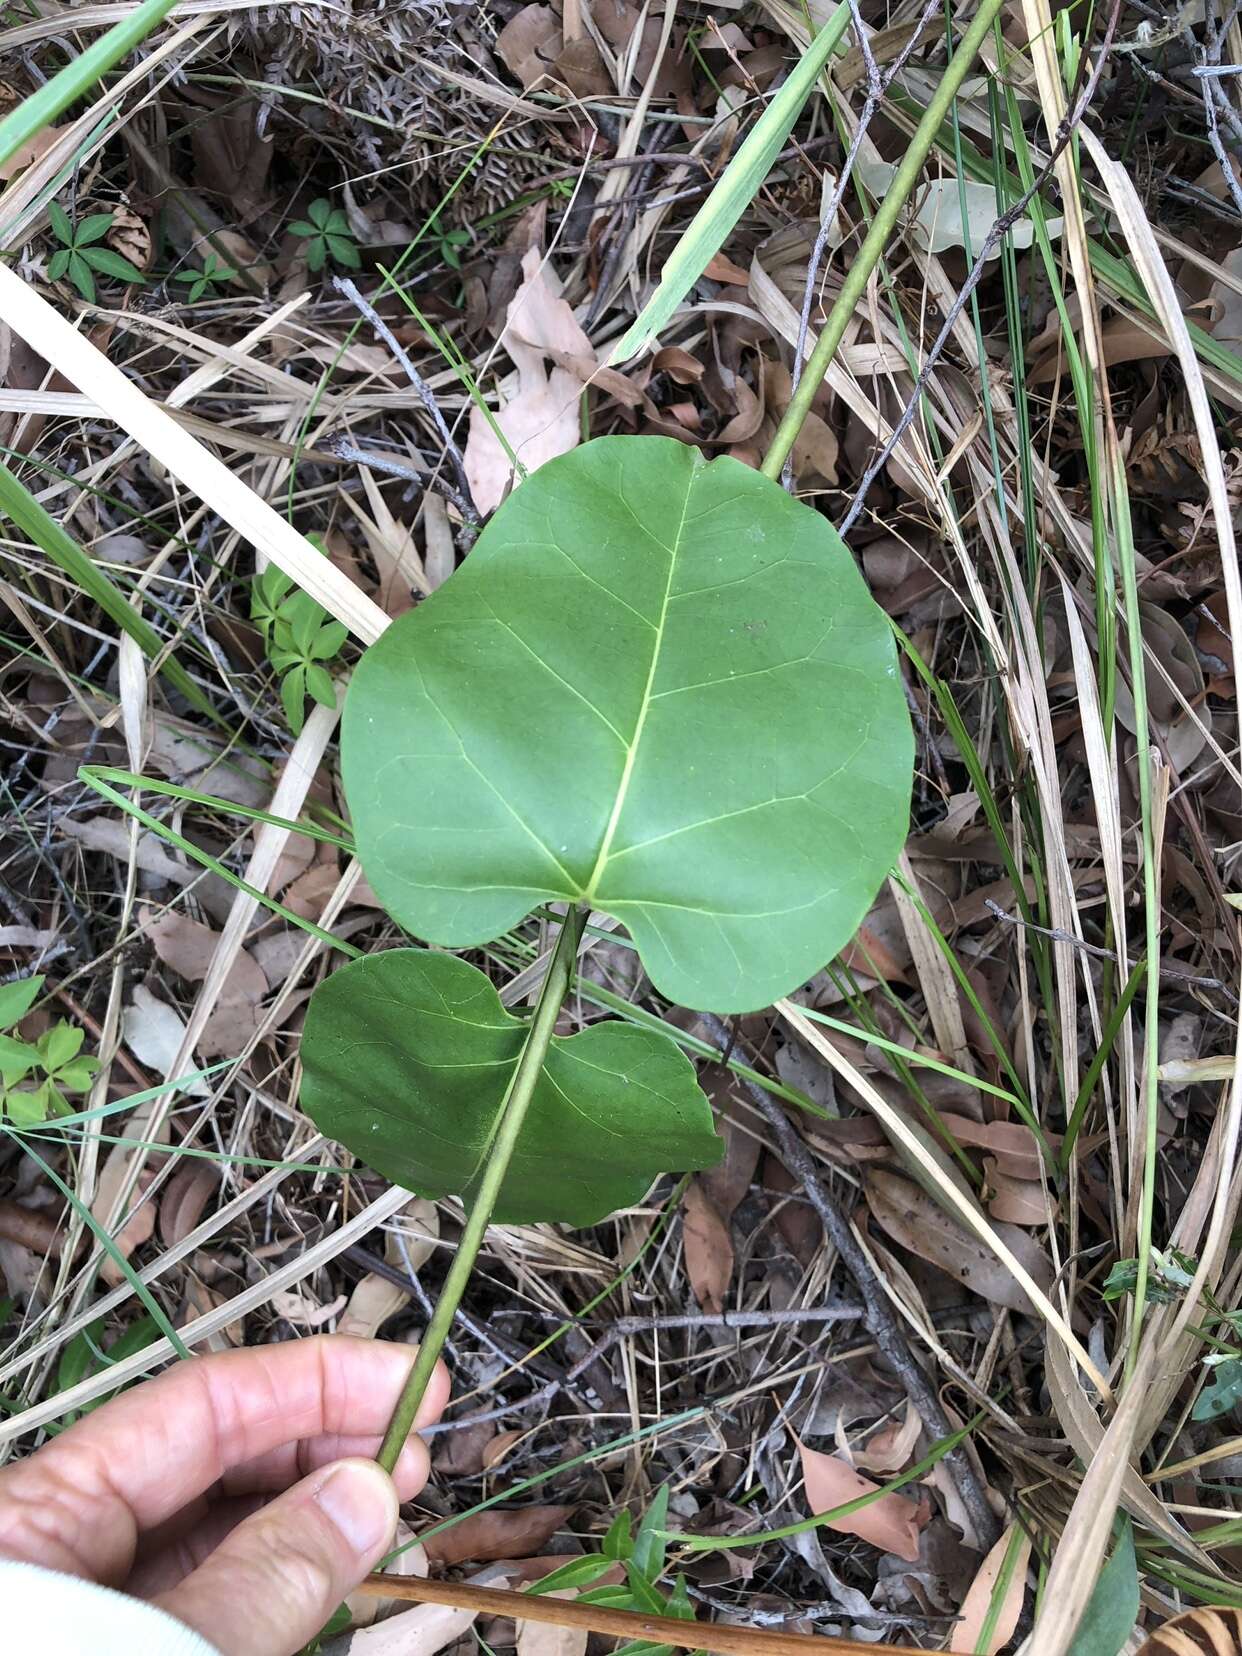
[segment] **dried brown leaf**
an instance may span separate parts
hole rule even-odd
[[[913,1563],[919,1556],[919,1533],[931,1516],[927,1502],[915,1503],[898,1492],[880,1494],[876,1500],[847,1517],[831,1522],[827,1527],[842,1533],[853,1535]],[[799,1442],[807,1501],[812,1513],[821,1514],[880,1489],[837,1456],[814,1450]]]
[[[1024,1289],[991,1250],[948,1213],[920,1187],[886,1169],[869,1169],[864,1184],[871,1213],[888,1235],[911,1252],[933,1264],[992,1303],[1029,1314],[1032,1306]],[[996,1225],[998,1235],[1039,1287],[1047,1291],[1054,1275],[1048,1257],[1026,1232],[1011,1226]]]
[[[701,1181],[695,1178],[687,1187],[683,1201],[683,1242],[686,1268],[697,1303],[709,1314],[718,1315],[723,1309],[734,1267],[734,1252],[729,1229]]]
[[[971,1653],[979,1650],[979,1639],[991,1608],[993,1594],[1015,1532],[1019,1534],[1017,1553],[1006,1590],[982,1656],[996,1656],[1013,1636],[1021,1610],[1025,1593],[1027,1568],[1031,1547],[1031,1537],[1012,1523],[987,1554],[961,1606],[960,1618],[955,1624],[949,1646],[950,1652]]]
[[[432,1564],[448,1566],[471,1560],[481,1562],[534,1556],[566,1522],[575,1509],[568,1506],[529,1506],[517,1509],[493,1509],[472,1514],[450,1528],[428,1538],[424,1544]]]

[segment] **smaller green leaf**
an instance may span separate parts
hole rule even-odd
[[[57,1366],[56,1377],[56,1391],[65,1391],[76,1385],[93,1372],[99,1360],[98,1353],[102,1343],[103,1333],[103,1321],[97,1321],[81,1331],[68,1342],[63,1349]]]
[[[1192,1419],[1199,1421],[1212,1420],[1242,1404],[1242,1356],[1228,1357],[1211,1369],[1211,1379],[1201,1392],[1192,1411]]]
[[[658,1615],[663,1613],[664,1599],[655,1589],[639,1568],[635,1559],[631,1559],[625,1566],[627,1580],[637,1608],[641,1611]]]
[[[191,288],[188,295],[188,302],[192,304],[202,297],[207,288],[207,282],[205,278],[200,278]]]
[[[639,1608],[634,1600],[634,1596],[627,1586],[607,1586],[588,1589],[578,1595],[577,1602],[598,1605],[607,1608],[634,1610]]]
[[[49,201],[48,206],[49,221],[56,239],[68,248],[72,247],[74,242],[73,228],[63,208],[56,201]]]
[[[602,1550],[604,1556],[615,1561],[631,1558],[634,1549],[631,1519],[628,1510],[622,1509],[616,1515],[603,1539]]]
[[[186,269],[174,273],[170,279],[175,282],[192,283],[201,280],[202,272],[192,269]]]
[[[147,277],[128,260],[114,250],[106,247],[91,247],[82,255],[93,269],[122,281],[145,285]]]
[[[689,1596],[686,1576],[682,1573],[677,1574],[673,1591],[667,1598],[665,1604],[665,1614],[678,1619],[693,1621],[695,1617],[695,1609]]]
[[[332,208],[330,202],[325,198],[318,198],[309,205],[308,215],[314,225],[320,229],[326,228],[332,216]]]
[[[635,1568],[650,1582],[658,1580],[664,1569],[668,1541],[662,1532],[666,1530],[669,1493],[668,1485],[664,1484],[659,1489],[644,1514],[635,1537],[632,1557]]]
[[[11,1123],[19,1129],[39,1125],[55,1112],[55,1092],[50,1082],[46,1081],[32,1091],[13,1090],[5,1093],[5,1109]]]
[[[43,973],[0,985],[0,1029],[10,1028],[24,1017],[36,1000],[45,980]]]
[[[331,621],[322,625],[313,642],[309,653],[314,660],[330,660],[338,654],[348,638],[348,628],[343,622]]]
[[[1131,1521],[1127,1516],[1122,1522],[1122,1533],[1113,1553],[1099,1574],[1069,1649],[1069,1656],[1117,1656],[1132,1632],[1139,1613],[1140,1601],[1139,1584]]]
[[[68,265],[69,277],[84,299],[92,304],[96,297],[96,289],[93,275],[83,256],[74,251],[70,255]]]
[[[75,1058],[82,1047],[85,1037],[84,1030],[62,1020],[47,1030],[37,1043],[40,1056],[49,1073],[53,1073]]]
[[[12,1086],[24,1079],[39,1061],[39,1054],[34,1046],[8,1035],[0,1035],[0,1079],[8,1086]]]
[[[336,262],[352,269],[360,268],[361,260],[357,250],[352,242],[336,235],[328,235],[327,240],[328,248]]]
[[[287,623],[290,629],[293,645],[301,655],[305,656],[309,653],[317,632],[324,619],[326,611],[306,592],[299,590],[289,597],[281,607],[281,619]]]
[[[326,262],[327,254],[327,246],[323,237],[318,235],[308,243],[306,256],[308,268],[311,272],[318,272],[322,270]]]
[[[74,242],[76,247],[81,248],[102,238],[112,226],[114,214],[109,211],[89,215],[77,223],[74,233]]]
[[[300,734],[303,727],[305,715],[305,668],[301,666],[294,666],[282,681],[280,691],[282,706],[291,731],[296,736]]]
[[[312,699],[325,708],[335,709],[337,702],[336,692],[331,677],[323,667],[315,662],[306,665],[306,689]]]
[[[334,209],[324,223],[323,228],[326,233],[331,234],[348,236],[350,232],[349,220],[347,215],[342,209]]]
[[[57,1070],[55,1076],[56,1083],[64,1092],[81,1093],[88,1090],[94,1076],[100,1068],[100,1060],[93,1056],[82,1056]]]
[[[49,260],[47,269],[49,280],[58,281],[63,277],[67,269],[71,255],[70,250],[62,248],[53,254]]]
[[[575,1588],[590,1584],[615,1567],[615,1561],[605,1556],[589,1555],[574,1559],[569,1563],[553,1571],[530,1586],[525,1590],[533,1596],[566,1588]]]
[[[313,238],[320,234],[317,226],[305,220],[298,220],[290,223],[288,228],[291,233],[301,238]]]
[[[447,243],[442,244],[441,251],[445,264],[454,270],[460,271],[462,264],[461,258],[455,249]]]

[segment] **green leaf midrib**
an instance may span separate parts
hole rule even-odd
[[[652,693],[665,639],[667,616],[676,570],[678,551],[687,519],[690,499],[699,468],[689,470],[681,515],[672,543],[666,546],[668,554],[668,573],[658,620],[655,625],[655,641],[632,740],[627,748],[627,754],[613,807],[592,872],[581,894],[581,901],[592,902],[608,863],[612,845],[628,793],[647,717],[653,698]]]

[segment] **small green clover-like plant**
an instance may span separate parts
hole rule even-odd
[[[96,295],[95,274],[106,275],[128,283],[145,284],[147,278],[132,263],[114,250],[99,244],[112,226],[114,215],[110,212],[93,213],[74,223],[55,201],[49,203],[48,210],[52,231],[60,245],[48,261],[47,272],[52,281],[67,276],[86,302],[94,302]]]
[[[359,268],[361,260],[350,229],[347,215],[342,209],[334,208],[326,198],[317,198],[308,208],[308,220],[293,221],[288,227],[293,234],[305,240],[307,265],[312,272],[322,271],[330,261],[352,269]]]
[[[599,1552],[578,1557],[547,1575],[525,1590],[532,1596],[573,1588],[584,1589],[578,1592],[575,1602],[689,1621],[696,1619],[684,1575],[678,1574],[670,1591],[663,1588],[669,1535],[667,1529],[668,1485],[661,1486],[634,1532],[628,1511],[619,1512],[602,1540]],[[673,1656],[674,1646],[644,1641],[632,1641],[619,1647],[613,1656]],[[624,1584],[595,1587],[591,1585],[621,1565],[626,1577]]]
[[[190,268],[178,272],[173,276],[172,281],[190,284],[186,299],[192,305],[213,287],[226,284],[236,276],[236,270],[223,264],[212,251],[204,256],[202,265],[199,269]]]
[[[33,1126],[72,1110],[65,1095],[86,1093],[99,1066],[98,1058],[80,1054],[85,1032],[64,1020],[53,1025],[32,1044],[10,1033],[0,1033],[0,1118],[19,1128]],[[45,980],[40,975],[0,986],[0,1031],[12,1030],[31,1008]]]
[[[1242,1350],[1218,1336],[1225,1333],[1235,1341],[1242,1339],[1242,1312],[1222,1307],[1206,1285],[1199,1293],[1203,1308],[1195,1330],[1217,1348],[1202,1358],[1209,1375],[1195,1402],[1191,1417],[1195,1421],[1209,1421],[1242,1405]],[[1146,1300],[1159,1304],[1180,1303],[1193,1282],[1197,1264],[1196,1258],[1170,1246],[1163,1253],[1152,1247],[1145,1289]],[[1103,1299],[1111,1301],[1136,1292],[1138,1277],[1138,1259],[1128,1258],[1115,1262],[1103,1285]]]
[[[462,228],[444,229],[440,223],[438,213],[433,213],[430,217],[428,223],[429,238],[437,250],[443,263],[455,270],[460,270],[462,266],[462,251],[469,246],[472,238],[469,231]]]
[[[798,989],[852,937],[907,833],[914,745],[892,632],[832,526],[760,473],[663,438],[602,437],[548,463],[514,489],[457,573],[367,649],[349,685],[342,725],[342,774],[362,867],[377,897],[406,932],[442,950],[483,948],[550,903],[565,913],[535,1009],[526,1023],[505,1011],[485,973],[445,952],[403,948],[350,963],[316,989],[304,1024],[302,1105],[318,1126],[397,1183],[423,1195],[462,1194],[469,1210],[456,1256],[379,1457],[390,1469],[401,1449],[490,1219],[588,1224],[639,1199],[659,1172],[710,1167],[723,1150],[690,1064],[667,1037],[646,1026],[602,1022],[566,1038],[554,1034],[589,914],[598,909],[624,924],[658,993],[689,1008],[746,1013]]]
[[[336,707],[336,693],[325,663],[336,658],[349,633],[344,624],[329,619],[326,611],[273,564],[252,582],[251,615],[260,628],[269,660],[281,678],[281,702],[292,733],[298,736],[304,725],[306,696],[329,709]]]

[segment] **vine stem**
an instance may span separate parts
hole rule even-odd
[[[430,1322],[376,1458],[391,1474],[415,1421],[417,1412],[467,1285],[523,1127],[525,1117],[553,1035],[556,1020],[570,984],[579,943],[587,916],[586,908],[574,907],[567,912],[510,1085],[504,1098],[482,1176],[461,1237]]]
[[[764,476],[778,480],[853,313],[882,254],[952,103],[1000,8],[1001,0],[981,0],[980,8],[966,30],[913,135],[886,195],[881,199],[858,254],[845,273],[842,286],[760,468]]]

